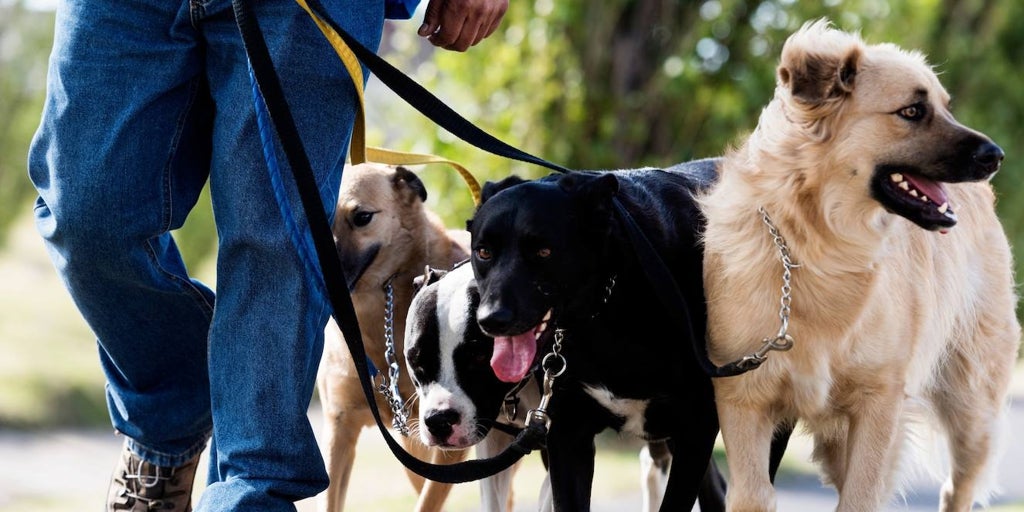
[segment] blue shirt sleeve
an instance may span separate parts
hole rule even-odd
[[[403,20],[410,19],[413,15],[420,1],[421,0],[385,0],[385,18],[390,19]]]

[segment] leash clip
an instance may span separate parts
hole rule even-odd
[[[788,334],[782,332],[774,338],[765,338],[761,347],[755,353],[747,355],[743,357],[735,363],[735,367],[743,371],[749,371],[757,368],[767,360],[768,353],[772,351],[789,351],[794,345],[794,339]]]
[[[527,413],[526,420],[527,425],[542,425],[546,431],[550,428],[551,419],[547,412],[548,404],[553,393],[552,390],[554,379],[557,375],[549,373],[545,369],[544,390],[540,402],[536,408],[531,410]],[[559,373],[564,370],[564,365]]]
[[[544,371],[543,391],[540,402],[536,408],[531,410],[527,413],[526,420],[527,425],[543,425],[546,430],[550,428],[551,419],[547,412],[548,405],[553,393],[554,380],[563,374],[567,368],[567,363],[564,357],[560,353],[564,339],[564,329],[559,328],[555,330],[554,341],[551,352],[545,355],[541,363],[541,367]]]
[[[788,351],[794,346],[794,340],[791,335],[782,332],[774,338],[764,338],[762,347],[751,356],[760,359],[764,359],[770,351]]]

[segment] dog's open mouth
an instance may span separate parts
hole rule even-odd
[[[945,231],[957,224],[957,218],[950,206],[946,192],[942,183],[926,178],[903,167],[880,166],[876,171],[873,182],[873,191],[876,199],[890,211],[904,217],[925,229]]]
[[[546,330],[552,313],[549,309],[539,324],[523,333],[513,336],[498,336],[494,338],[494,349],[490,363],[495,375],[501,381],[511,383],[518,382],[524,378],[534,363],[541,338]]]

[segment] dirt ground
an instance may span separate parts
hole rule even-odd
[[[122,442],[110,432],[80,431],[18,432],[0,431],[0,512],[35,512],[101,510],[110,474]],[[348,500],[348,510],[402,511],[412,510],[415,497],[406,482],[400,465],[393,457],[377,431],[368,429],[362,433]],[[640,509],[639,465],[630,450],[599,450],[598,471],[595,478],[593,511],[614,512]],[[797,462],[788,467],[806,467],[808,472],[790,469],[779,476],[779,511],[817,511],[834,509],[836,501],[834,489],[822,487],[808,464],[810,447],[806,436],[796,436],[785,459]],[[1024,459],[1024,385],[1017,384],[1011,411],[1011,437],[1000,464],[999,479],[1003,492],[993,503],[999,511],[1024,511],[1024,466],[1018,462]],[[536,510],[536,497],[544,472],[537,456],[528,456],[515,480],[516,512]],[[904,500],[897,499],[886,511],[935,511],[938,504],[938,483],[920,477],[910,483]],[[478,510],[477,484],[456,485],[446,508],[450,512]],[[298,503],[298,512],[312,512],[317,509],[313,499]],[[318,436],[321,422],[318,409],[309,414]],[[200,474],[196,493],[201,492],[203,478]]]

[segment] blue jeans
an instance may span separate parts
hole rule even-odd
[[[60,276],[97,339],[113,426],[127,436],[130,448],[147,461],[164,466],[178,466],[202,451],[212,434],[210,478],[197,510],[295,510],[292,501],[315,495],[327,486],[327,476],[306,414],[323,345],[323,328],[330,311],[295,248],[294,231],[308,229],[299,213],[290,231],[282,221],[257,133],[247,61],[228,0],[65,0],[59,8],[43,118],[29,154],[29,172],[39,194],[35,209],[36,223]],[[354,92],[340,61],[305,12],[291,0],[252,0],[318,181],[328,215],[333,213],[354,114]],[[169,231],[181,226],[208,179],[218,234],[217,293],[189,276]],[[331,16],[370,48],[378,47],[384,15],[383,0],[327,0]],[[299,212],[295,191],[288,189],[294,210]]]

